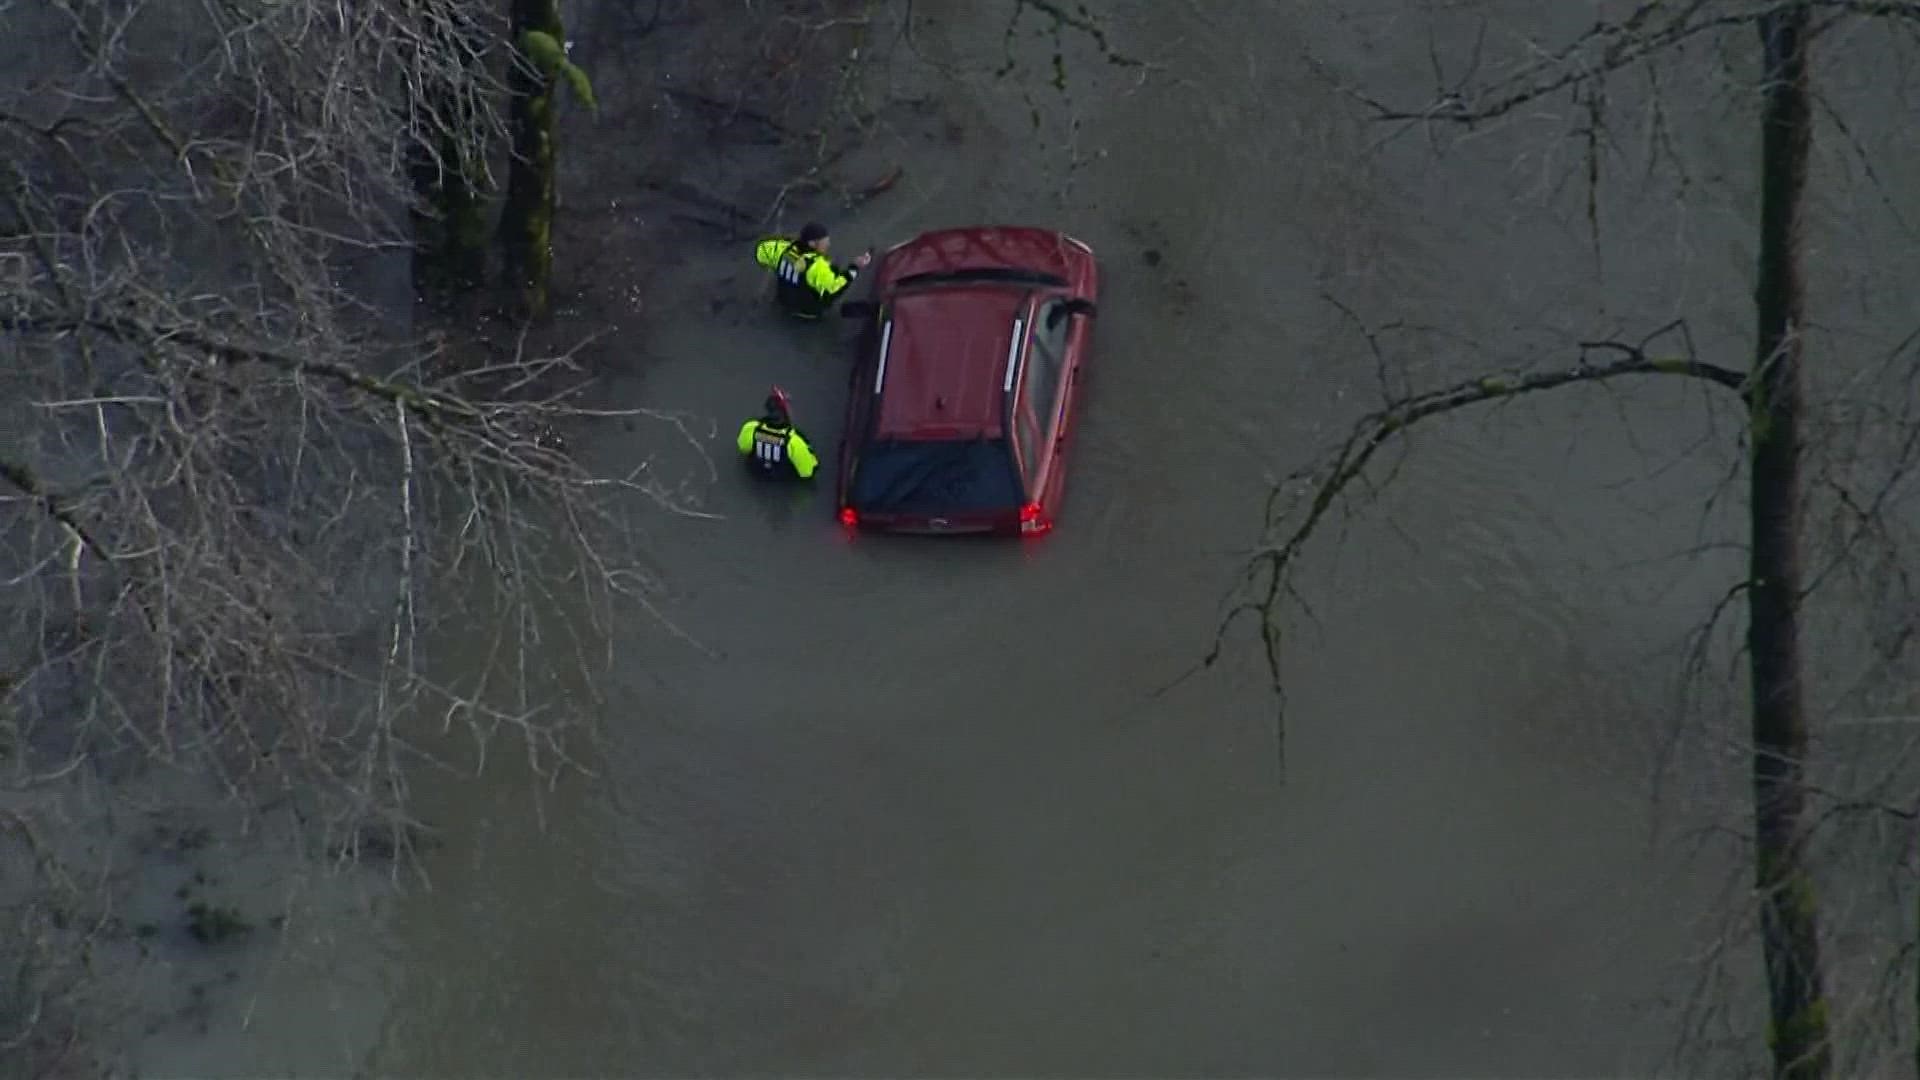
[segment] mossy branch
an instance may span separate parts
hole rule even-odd
[[[597,112],[597,104],[589,77],[583,69],[571,62],[562,43],[552,35],[538,30],[530,30],[522,33],[519,41],[521,50],[548,79],[557,77],[565,80],[578,98],[591,110]]]
[[[142,348],[160,342],[189,347],[230,363],[261,363],[342,384],[366,394],[405,406],[409,411],[424,418],[437,420],[449,417],[480,419],[481,410],[466,400],[405,383],[378,378],[344,364],[300,357],[263,345],[234,343],[193,328],[153,325],[133,318],[101,314],[95,315],[0,319],[0,330],[57,335],[85,329],[107,334],[115,339]]]

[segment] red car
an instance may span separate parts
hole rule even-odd
[[[878,262],[872,301],[843,304],[843,315],[869,321],[854,368],[838,469],[839,520],[848,527],[931,534],[991,533],[1035,536],[1049,531],[1062,500],[1067,449],[1080,374],[1089,354],[1098,283],[1097,263],[1089,246],[1059,232],[1023,227],[980,227],[929,232],[891,249]]]

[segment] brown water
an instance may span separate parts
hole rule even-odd
[[[1306,582],[1321,621],[1297,620],[1283,784],[1268,693],[1245,640],[1219,669],[1160,692],[1203,654],[1242,551],[1258,541],[1266,477],[1310,459],[1376,392],[1367,344],[1323,293],[1375,321],[1434,328],[1404,355],[1422,379],[1528,359],[1580,335],[1650,328],[1685,304],[1709,347],[1743,332],[1738,191],[1671,205],[1627,187],[1602,193],[1609,240],[1595,263],[1574,144],[1542,158],[1564,123],[1536,118],[1437,154],[1417,133],[1387,144],[1306,68],[1305,52],[1412,100],[1430,87],[1426,13],[1388,24],[1381,6],[1194,1],[1104,5],[1115,46],[1160,65],[1142,83],[1071,38],[1067,101],[1048,88],[1047,43],[1027,44],[1016,76],[942,79],[934,62],[987,73],[1000,61],[1000,4],[915,29],[921,56],[875,41],[893,94],[937,93],[937,124],[883,127],[865,153],[907,165],[901,186],[837,225],[842,244],[887,243],[926,227],[1002,219],[1062,226],[1102,254],[1106,290],[1067,509],[1054,536],[1020,545],[845,540],[830,520],[827,490],[783,498],[721,477],[706,498],[724,522],[659,521],[653,549],[670,582],[665,611],[721,656],[709,660],[635,614],[607,684],[600,780],[563,785],[537,828],[523,780],[507,775],[427,790],[427,813],[452,829],[432,881],[396,913],[397,977],[374,1067],[389,1075],[1562,1075],[1644,1071],[1671,1046],[1679,981],[1723,864],[1664,853],[1649,836],[1725,812],[1739,787],[1720,774],[1690,776],[1656,814],[1651,795],[1666,649],[1725,585],[1724,563],[1640,563],[1694,542],[1700,484],[1724,464],[1723,449],[1688,450],[1698,395],[1643,386],[1434,427],[1386,500],[1319,544]],[[845,361],[834,325],[803,338],[761,312],[743,250],[700,246],[669,254],[673,279],[655,286],[642,374],[613,388],[618,400],[685,409],[729,429],[777,378],[828,448],[836,435]],[[668,470],[700,471],[669,435],[644,429],[588,447],[609,462],[655,454]],[[1744,160],[1745,136],[1701,140],[1703,159]],[[748,298],[715,314],[704,299]]]

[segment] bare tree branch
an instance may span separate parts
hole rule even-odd
[[[699,464],[683,479],[648,459],[602,473],[567,449],[575,428],[627,416],[683,425],[668,409],[615,409],[595,400],[578,343],[494,342],[417,331],[408,253],[446,214],[450,190],[481,214],[504,124],[504,5],[494,0],[213,0],[193,8],[119,0],[57,0],[6,9],[26,65],[0,81],[0,152],[8,177],[0,214],[0,597],[6,670],[0,678],[0,798],[38,814],[40,791],[105,775],[108,813],[168,776],[168,797],[228,806],[250,823],[274,815],[314,853],[361,849],[365,829],[390,830],[396,851],[419,825],[407,804],[407,769],[439,752],[435,720],[465,730],[483,749],[503,736],[550,782],[579,765],[574,741],[591,714],[550,707],[561,688],[592,683],[618,604],[651,611],[658,580],[642,558],[645,520],[660,512],[698,517]],[[31,1057],[56,1056],[69,1019],[105,1029],[121,1010],[47,991]],[[0,977],[84,943],[37,922],[24,938],[0,933]],[[475,669],[449,660],[447,639],[477,631],[493,662]],[[0,1000],[0,1039],[10,1039],[32,1003]],[[14,882],[0,880],[0,919],[13,920]],[[45,886],[20,910],[44,914]],[[0,835],[9,860],[26,840]],[[12,946],[44,939],[31,956]]]
[[[1378,452],[1421,422],[1476,405],[1505,401],[1575,385],[1598,384],[1625,377],[1659,375],[1699,379],[1745,397],[1747,382],[1745,374],[1686,356],[1649,355],[1647,346],[1680,328],[1678,323],[1662,327],[1639,342],[1598,341],[1582,343],[1575,363],[1567,367],[1467,379],[1442,388],[1396,397],[1356,421],[1343,443],[1323,462],[1294,474],[1288,484],[1277,486],[1269,497],[1266,515],[1270,538],[1248,561],[1248,598],[1232,607],[1221,621],[1203,666],[1211,667],[1220,656],[1228,631],[1243,617],[1255,618],[1259,628],[1270,681],[1284,713],[1281,672],[1281,644],[1286,602],[1297,595],[1291,576],[1293,565],[1328,513],[1364,475]],[[1296,519],[1280,501],[1290,493],[1304,496],[1305,510]],[[1595,362],[1597,355],[1615,358]]]
[[[1920,20],[1920,0],[1682,0],[1642,0],[1622,19],[1597,21],[1593,27],[1566,45],[1554,49],[1534,48],[1534,57],[1505,75],[1477,83],[1469,82],[1479,69],[1478,55],[1463,79],[1421,108],[1392,106],[1348,86],[1345,92],[1366,106],[1378,121],[1418,121],[1471,125],[1503,117],[1540,99],[1603,79],[1606,75],[1645,64],[1696,38],[1718,31],[1751,26],[1790,8],[1808,6],[1834,16],[1860,16]]]

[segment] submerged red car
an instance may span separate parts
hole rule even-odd
[[[1089,246],[1063,233],[1027,227],[979,227],[929,232],[891,249],[879,260],[872,301],[844,304],[843,315],[868,320],[853,372],[836,485],[840,520],[849,527],[932,534],[987,533],[1037,535],[1050,531],[1063,495],[1065,460],[1081,371],[1089,355],[1098,284],[1097,262]]]

